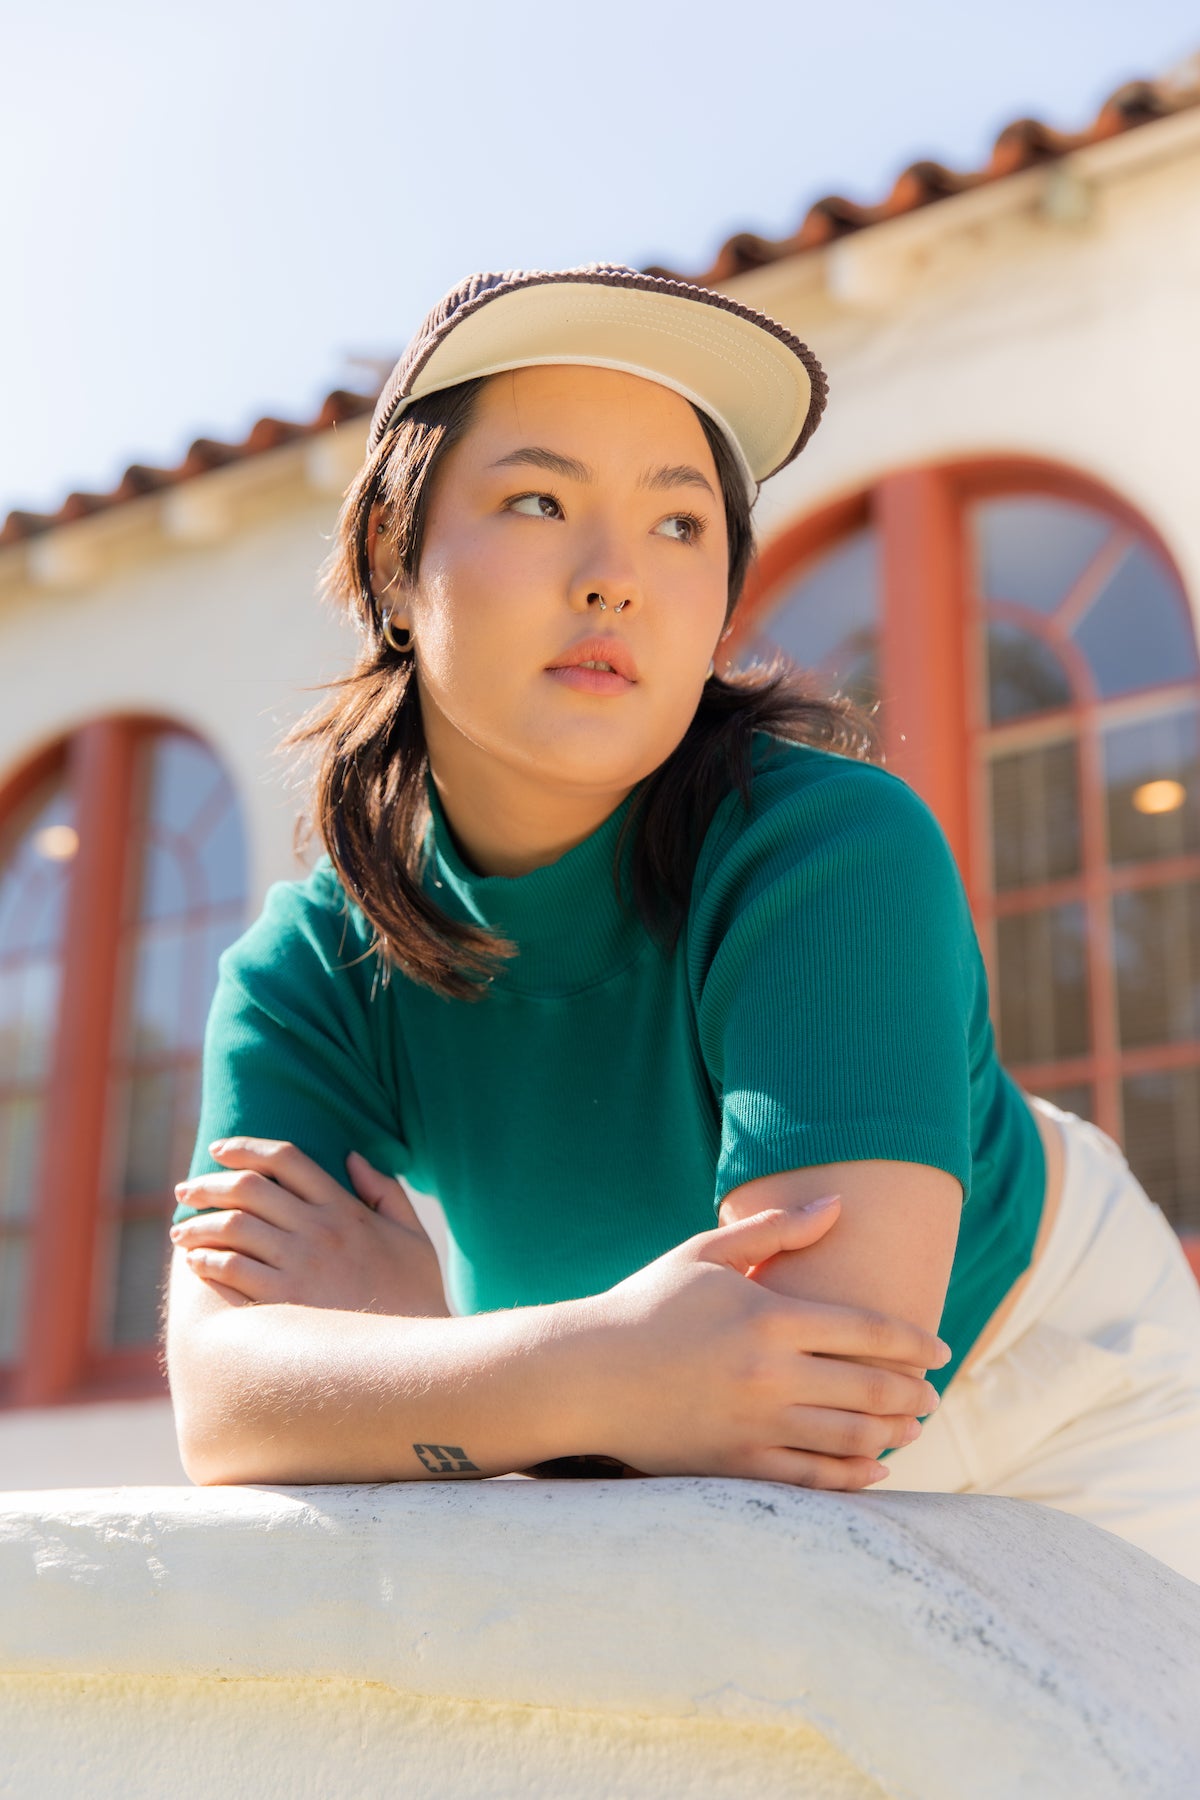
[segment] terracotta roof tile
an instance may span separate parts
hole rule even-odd
[[[376,398],[339,389],[326,395],[316,416],[305,423],[265,417],[256,421],[245,438],[232,444],[209,438],[193,440],[181,462],[171,469],[141,464],[129,465],[115,488],[104,494],[72,492],[54,513],[12,510],[0,530],[0,550],[107,509],[292,442],[317,435],[332,426],[360,416],[369,419]]]
[[[776,240],[742,232],[727,239],[712,266],[703,272],[686,274],[657,265],[646,272],[716,286],[747,272],[799,254],[967,190],[988,184],[1200,104],[1200,58],[1195,58],[1175,76],[1157,82],[1135,81],[1118,88],[1104,103],[1094,120],[1080,133],[1061,133],[1035,119],[1021,119],[1008,124],[996,139],[988,163],[981,169],[961,173],[929,160],[915,162],[900,173],[886,199],[875,205],[864,205],[838,195],[821,198],[810,207],[795,232]]]
[[[656,264],[646,272],[718,286],[743,273],[802,254],[837,239],[1052,160],[1200,104],[1200,54],[1160,81],[1132,81],[1114,91],[1084,131],[1061,133],[1035,119],[1018,119],[1000,131],[984,168],[960,173],[932,160],[917,161],[902,171],[884,201],[868,206],[837,195],[824,197],[810,206],[796,231],[776,240],[741,231],[726,240],[712,266],[701,274],[683,274]],[[54,513],[11,510],[0,532],[0,549],[128,501],[299,439],[315,435],[335,424],[372,413],[376,397],[338,389],[326,396],[315,418],[303,423],[262,417],[239,443],[200,438],[191,445],[181,463],[167,470],[137,463],[127,468],[117,486],[107,494],[71,493]]]

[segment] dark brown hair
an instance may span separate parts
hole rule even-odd
[[[478,998],[501,959],[515,948],[482,929],[451,918],[433,903],[422,885],[425,834],[428,826],[427,757],[413,657],[389,645],[371,579],[370,518],[379,506],[405,581],[416,579],[433,479],[444,456],[467,432],[482,378],[428,395],[410,405],[369,456],[345,496],[321,581],[325,597],[355,620],[364,642],[351,673],[332,684],[328,698],[289,733],[283,746],[308,745],[317,765],[308,828],[318,830],[339,876],[373,927],[385,978],[391,965],[448,998]],[[818,694],[783,657],[708,680],[688,730],[666,760],[638,785],[617,849],[613,874],[617,886],[626,837],[634,833],[630,870],[634,904],[648,930],[669,950],[678,937],[703,836],[719,803],[735,787],[750,805],[752,733],[761,732],[872,761],[878,754],[874,727],[848,699]],[[729,544],[728,624],[735,610],[753,555],[751,504],[737,460],[722,432],[697,408],[721,483]]]

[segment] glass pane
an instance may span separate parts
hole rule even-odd
[[[124,1220],[119,1228],[114,1313],[110,1342],[117,1346],[153,1343],[158,1337],[160,1297],[169,1246],[167,1222],[165,1218]]]
[[[144,932],[136,946],[131,1006],[129,1043],[133,1055],[140,1059],[166,1054],[184,1042],[185,952],[189,942],[189,933],[184,929],[169,926]]]
[[[1003,1058],[1010,1064],[1051,1062],[1086,1053],[1090,1045],[1084,908],[1077,902],[1052,909],[1005,917],[997,920],[999,1032]]]
[[[240,813],[231,789],[226,788],[222,807],[214,819],[212,827],[196,848],[201,860],[208,904],[215,907],[241,901],[245,895],[247,879],[245,843]]]
[[[879,697],[878,672],[879,571],[876,533],[866,528],[842,543],[782,596],[763,625],[755,649],[762,654],[778,648],[800,667],[819,675],[824,685],[842,690],[863,705],[873,705]]]
[[[1110,855],[1115,864],[1189,854],[1200,849],[1200,715],[1194,709],[1161,714],[1136,723],[1109,729],[1104,736]]]
[[[1072,634],[1089,659],[1099,694],[1105,698],[1146,687],[1191,679],[1200,671],[1193,629],[1184,596],[1168,571],[1140,545],[1133,546]]]
[[[210,750],[197,740],[178,733],[161,733],[153,739],[150,747],[151,765],[148,824],[165,828],[179,836],[193,835],[202,814],[217,788],[225,783],[223,771]]]
[[[65,919],[65,902],[71,864],[78,846],[70,797],[65,787],[58,781],[48,790],[42,790],[5,839],[5,848],[0,853],[0,964],[26,953],[51,948],[60,941]]]
[[[1053,649],[1040,639],[1016,626],[1005,623],[992,623],[987,632],[989,720],[994,725],[1067,706],[1071,703],[1072,693],[1066,672]]]
[[[997,891],[1040,885],[1080,872],[1079,780],[1077,747],[1074,739],[997,758],[991,764],[992,827],[995,886]]]
[[[39,1097],[23,1096],[0,1101],[0,1225],[27,1220],[32,1210],[40,1149],[40,1129],[44,1105]]]
[[[1125,1152],[1137,1177],[1177,1230],[1193,1232],[1200,1230],[1200,1069],[1194,1068],[1129,1077],[1123,1085]]]
[[[22,985],[20,968],[15,967],[5,968],[0,965],[0,1085],[15,1080],[21,1054],[22,1032]]]
[[[62,973],[61,961],[43,956],[26,962],[16,973],[21,999],[22,1016],[19,1048],[15,1072],[18,1080],[42,1082],[48,1076],[54,1041]]]
[[[125,1126],[123,1166],[120,1191],[128,1196],[168,1194],[175,1181],[184,1178],[175,1161],[175,1103],[179,1077],[175,1070],[168,1069],[135,1076],[125,1084],[124,1112]]]
[[[978,550],[980,591],[985,598],[1019,603],[1044,612],[1054,611],[1070,591],[1111,533],[1111,524],[1102,514],[1049,497],[1026,496],[989,501],[973,509]]]
[[[138,915],[142,921],[159,920],[185,913],[194,905],[202,904],[201,898],[189,895],[183,862],[168,844],[148,840],[145,847]]]
[[[26,1266],[27,1260],[27,1245],[24,1238],[0,1232],[0,1365],[11,1365],[19,1359],[22,1346],[27,1300]]]
[[[1114,951],[1117,974],[1121,1044],[1128,1047],[1200,1038],[1200,883],[1173,883],[1164,886],[1115,894],[1113,899]]]
[[[146,751],[150,761],[144,829],[146,834],[138,913],[141,920],[161,919],[241,900],[245,889],[245,848],[239,808],[231,784],[210,749],[195,740],[173,733],[154,738]]]

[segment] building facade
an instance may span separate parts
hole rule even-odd
[[[1075,139],[1024,121],[1002,134],[988,167],[965,176],[918,164],[875,209],[822,201],[786,242],[735,237],[701,279],[775,315],[814,347],[830,374],[830,409],[810,449],[766,486],[758,506],[760,556],[727,651],[735,662],[772,645],[877,709],[888,760],[936,809],[963,869],[990,970],[1001,1052],[1019,1080],[1120,1137],[1139,1176],[1185,1238],[1200,1232],[1200,534],[1192,429],[1200,414],[1200,84],[1178,81],[1122,89]],[[112,495],[70,497],[54,515],[11,514],[0,538],[0,1488],[181,1480],[156,1342],[172,1191],[191,1151],[201,1033],[219,952],[256,913],[268,884],[301,873],[292,837],[303,794],[273,753],[280,735],[351,656],[349,635],[316,601],[316,578],[343,489],[361,460],[372,397],[333,393],[311,422],[261,421],[243,444],[197,443],[177,470],[131,469]]]

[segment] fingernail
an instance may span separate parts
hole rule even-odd
[[[938,1339],[938,1347],[942,1353],[941,1360],[937,1366],[942,1367],[953,1357],[953,1351],[951,1347],[943,1341]]]
[[[941,1398],[937,1391],[927,1384],[926,1393],[926,1397],[927,1403],[925,1407],[925,1411],[926,1415],[935,1412],[940,1405]]]
[[[922,1430],[921,1422],[917,1419],[912,1419],[906,1428],[902,1441],[902,1445],[912,1444],[921,1434]]]
[[[805,1204],[801,1210],[807,1214],[814,1214],[826,1210],[839,1202],[841,1196],[835,1194],[817,1198]]]
[[[223,1139],[213,1140],[208,1147],[210,1155],[217,1156],[221,1154],[226,1148],[227,1144],[227,1140]]]
[[[878,1473],[872,1475],[867,1485],[872,1485],[887,1478],[890,1474],[890,1470],[886,1466],[880,1465],[876,1465]]]

